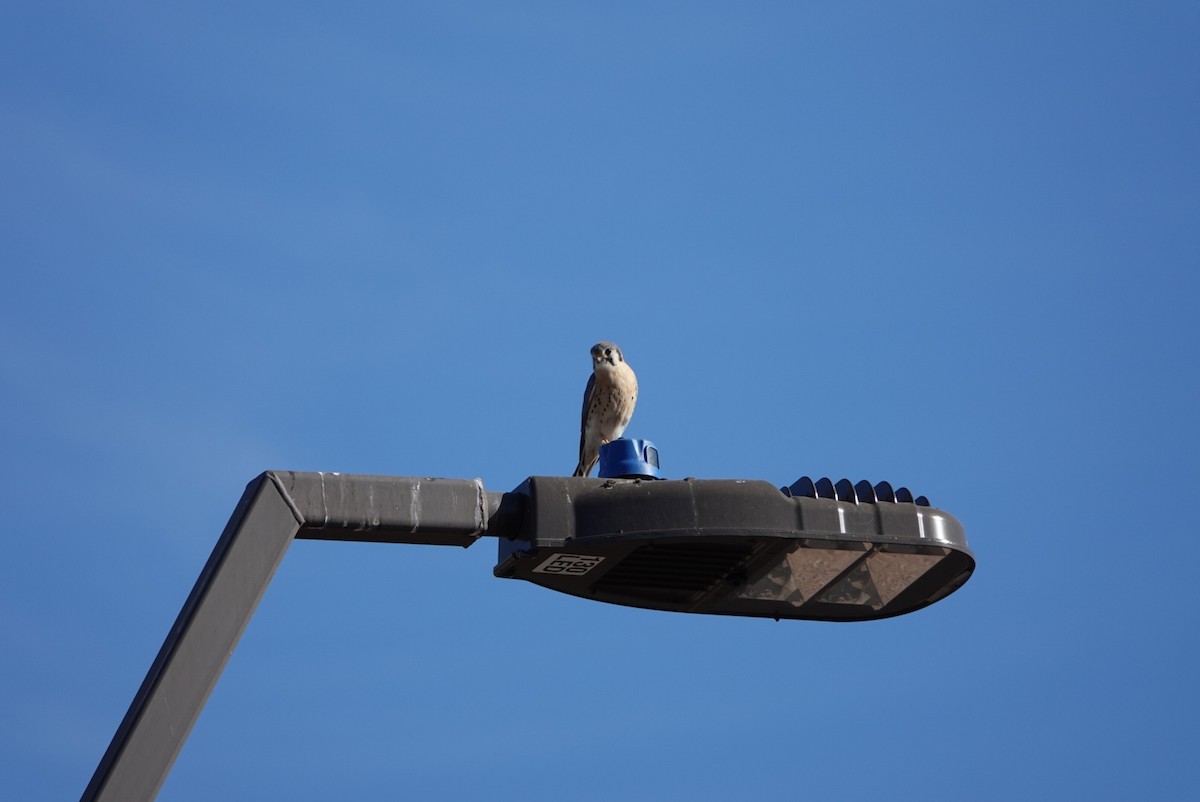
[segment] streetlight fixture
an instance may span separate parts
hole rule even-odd
[[[649,441],[619,440],[601,450],[601,478],[531,477],[510,493],[486,492],[480,480],[267,471],[249,483],[82,797],[84,802],[150,800],[156,795],[281,560],[294,538],[468,547],[484,535],[501,538],[495,576],[526,580],[560,592],[622,605],[681,612],[832,621],[870,620],[911,612],[938,601],[965,583],[975,566],[962,526],[954,517],[885,483],[801,479],[783,490],[758,480],[658,480],[657,452]]]
[[[812,481],[806,478],[783,490],[761,481],[684,479],[679,481],[581,480],[533,476],[516,489],[527,511],[518,537],[501,541],[495,576],[525,580],[564,593],[622,605],[682,612],[831,621],[871,620],[913,612],[945,597],[968,579],[975,565],[961,524],[949,514],[929,506],[925,498],[900,500],[887,483]]]

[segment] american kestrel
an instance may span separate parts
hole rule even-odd
[[[593,370],[586,387],[582,410],[579,463],[573,475],[577,477],[587,476],[598,461],[600,446],[621,437],[630,420],[637,400],[638,387],[636,376],[624,359],[621,349],[612,342],[602,341],[591,347]]]

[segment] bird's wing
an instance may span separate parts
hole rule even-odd
[[[579,452],[580,454],[580,461],[582,462],[586,436],[588,410],[595,390],[595,374],[593,373],[589,378],[585,390],[581,414],[581,428]]]

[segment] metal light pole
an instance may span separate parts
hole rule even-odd
[[[127,802],[154,799],[281,560],[295,538],[467,547],[486,534],[501,538],[496,576],[525,579],[552,589],[612,603],[682,612],[845,621],[879,618],[911,612],[939,600],[963,584],[975,567],[962,527],[955,518],[885,484],[801,480],[783,491],[761,481],[532,477],[511,493],[486,493],[481,481],[269,471],[250,482],[82,796],[83,801]],[[625,476],[654,477],[658,465],[637,467],[654,452],[648,441],[633,441],[642,452],[610,461]]]

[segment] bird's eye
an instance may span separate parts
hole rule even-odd
[[[612,349],[606,349],[605,352],[605,356],[607,357],[611,357],[612,355]]]

